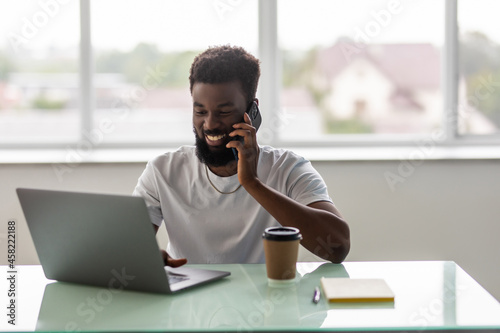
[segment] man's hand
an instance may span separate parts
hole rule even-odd
[[[173,267],[178,267],[183,265],[187,263],[187,259],[186,258],[178,259],[174,259],[168,255],[168,254],[165,250],[161,250],[161,254],[164,261],[164,265],[166,266]]]
[[[236,148],[238,152],[238,178],[241,185],[245,186],[247,183],[257,179],[257,169],[259,153],[259,149],[256,138],[256,130],[252,125],[250,118],[247,113],[244,113],[244,123],[238,123],[233,125],[234,131],[229,134],[231,137],[238,136],[243,137],[244,141],[243,143],[239,141],[231,141],[225,146],[228,148]]]

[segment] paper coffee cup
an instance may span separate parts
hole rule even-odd
[[[263,237],[263,241],[265,254],[267,275],[270,281],[290,281],[295,278],[296,270],[296,264],[298,256],[299,243],[302,238],[299,229],[291,227],[272,227],[264,230]]]

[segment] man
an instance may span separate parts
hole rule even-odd
[[[324,181],[307,160],[289,151],[257,145],[256,130],[246,112],[251,104],[259,101],[255,98],[260,71],[259,61],[241,47],[221,46],[210,48],[196,57],[190,70],[190,87],[193,103],[193,126],[196,142],[195,147],[187,146],[180,147],[177,151],[161,155],[150,161],[139,179],[134,195],[142,196],[146,201],[155,230],[165,221],[169,242],[166,252],[162,251],[167,266],[179,266],[188,261],[192,263],[264,263],[264,254],[261,236],[265,228],[278,225],[297,227],[303,236],[302,245],[315,254],[327,260],[338,263],[344,260],[350,249],[349,227],[331,201]]]

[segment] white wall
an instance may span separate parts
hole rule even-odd
[[[500,299],[500,244],[498,240],[500,235],[500,160],[440,160],[426,161],[392,191],[383,174],[391,171],[397,174],[400,161],[370,161],[314,162],[315,166],[325,179],[331,195],[351,227],[352,248],[347,261],[396,260],[452,260],[456,262],[498,299]],[[0,164],[0,222],[3,226],[11,217],[17,220],[18,238],[17,243],[18,264],[37,264],[38,260],[15,193],[15,187],[28,187],[130,194],[146,163],[80,164],[59,181],[50,164]],[[3,234],[1,247],[5,248],[5,227],[1,227],[0,234]],[[0,264],[6,264],[6,255],[1,255]],[[311,255],[303,254],[303,258],[310,259]],[[164,234],[159,238],[164,245]]]

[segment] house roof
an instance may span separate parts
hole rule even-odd
[[[421,89],[438,89],[440,84],[440,54],[438,49],[431,44],[424,43],[416,44],[374,44],[362,45],[358,47],[351,41],[341,40],[334,45],[318,52],[318,64],[320,72],[324,72],[330,80],[333,78],[352,63],[355,59],[364,58],[372,63],[394,83],[396,87],[406,90]]]
[[[286,107],[290,107],[311,108],[315,107],[315,103],[311,94],[305,87],[288,87],[282,89],[280,96],[281,106]]]

